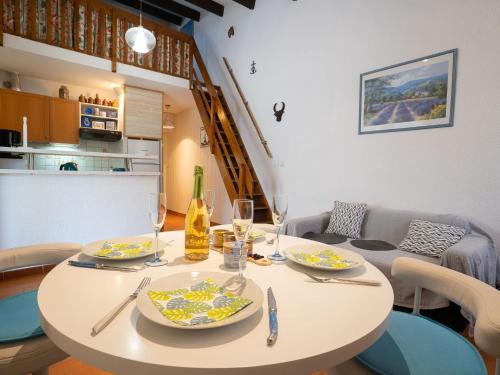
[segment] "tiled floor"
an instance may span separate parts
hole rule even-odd
[[[110,373],[94,368],[71,357],[50,367],[49,371],[49,375],[110,375]],[[42,274],[24,276],[19,278],[0,281],[0,299],[21,292],[35,289],[41,281],[44,275]],[[164,229],[167,230],[179,230],[184,228],[184,216],[178,214],[168,213]],[[493,375],[495,371],[495,359],[481,353],[487,365],[489,375]],[[326,372],[321,371],[310,375],[326,375]]]

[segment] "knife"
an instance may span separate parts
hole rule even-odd
[[[87,262],[81,261],[69,260],[67,264],[78,267],[89,268],[99,269],[116,270],[123,271],[136,272],[140,269],[137,268],[131,267],[126,267],[114,266],[96,263],[94,262]]]
[[[269,322],[270,334],[267,339],[267,344],[270,346],[276,342],[278,334],[277,306],[275,298],[271,287],[269,287],[267,291],[268,299],[268,306]]]

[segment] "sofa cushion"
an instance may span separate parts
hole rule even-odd
[[[4,299],[0,300],[0,343],[11,342],[39,336],[44,335],[40,322],[37,300],[37,290],[18,294]]]
[[[361,229],[367,208],[367,204],[357,203],[350,203],[335,201],[334,207],[331,214],[330,221],[325,233],[333,233],[351,238],[357,239],[361,237]]]
[[[465,229],[460,227],[421,220],[413,220],[409,227],[408,233],[404,240],[400,243],[399,248],[402,250],[435,257],[440,257],[443,252],[453,245],[460,241],[466,233]]]
[[[440,214],[424,213],[416,211],[387,209],[387,208],[370,206],[367,211],[362,230],[362,237],[368,239],[374,239],[386,241],[394,244],[398,244],[406,237],[411,221],[416,219],[451,225],[461,227],[465,229],[467,234],[471,233],[471,226],[469,221],[465,218],[457,215],[447,214]]]
[[[327,244],[337,244],[342,243],[347,241],[347,237],[333,233],[319,233],[307,232],[301,237],[303,238]]]

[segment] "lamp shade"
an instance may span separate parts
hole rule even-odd
[[[141,25],[140,26],[131,28],[126,31],[125,35],[125,39],[129,47],[136,52],[144,54],[149,52],[154,49],[156,43],[156,39],[152,32],[146,29]]]

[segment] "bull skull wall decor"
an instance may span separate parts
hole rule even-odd
[[[278,110],[277,107],[278,103],[275,103],[273,107],[274,114],[276,117],[276,121],[279,122],[280,122],[284,113],[285,109],[285,103],[283,102],[281,102],[282,108]]]
[[[232,25],[228,30],[228,38],[232,38],[230,37],[234,36],[234,28]]]

